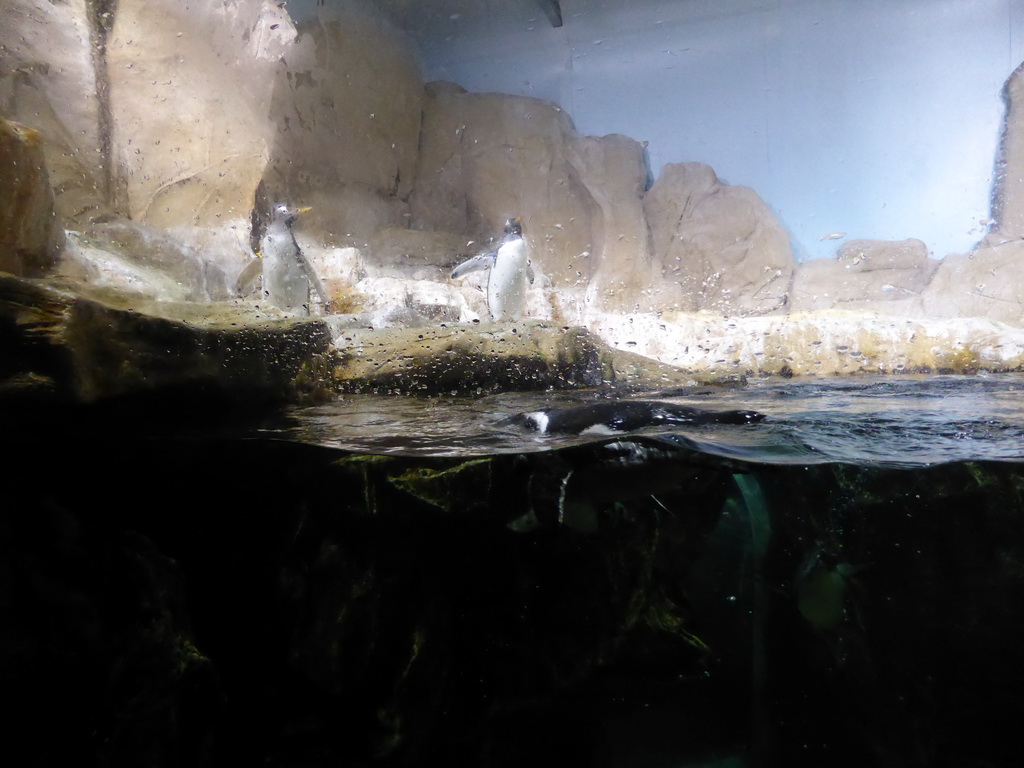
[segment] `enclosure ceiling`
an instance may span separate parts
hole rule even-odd
[[[420,0],[374,0],[377,6],[386,11],[398,25],[410,31],[415,31],[423,26],[429,20],[441,18],[474,17],[486,16],[497,17],[509,12],[509,6],[518,5],[523,7],[524,13],[531,14],[537,9],[542,11],[553,27],[561,27],[563,23],[561,6],[559,0],[516,0],[512,3],[507,0],[441,0],[437,2],[424,3]]]

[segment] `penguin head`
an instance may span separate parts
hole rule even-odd
[[[502,423],[514,426],[532,432],[543,434],[548,433],[549,419],[547,412],[543,411],[536,411],[516,414],[502,421]]]
[[[284,203],[278,203],[272,208],[271,221],[281,221],[290,227],[293,224],[299,214],[305,213],[313,209],[309,207],[292,208]]]
[[[505,224],[504,231],[505,235],[518,236],[522,236],[522,217],[515,217],[507,220]]]

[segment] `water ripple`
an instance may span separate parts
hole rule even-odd
[[[905,376],[755,381],[742,388],[679,390],[644,394],[645,399],[659,399],[710,410],[755,409],[768,415],[763,423],[750,425],[707,425],[674,429],[641,430],[635,434],[715,456],[767,464],[810,464],[827,462],[904,467],[973,460],[1024,461],[1024,374],[1002,374],[981,376]],[[461,456],[548,451],[608,438],[577,436],[540,436],[520,431],[503,423],[510,415],[546,407],[566,407],[618,396],[610,392],[509,393],[476,399],[349,396],[327,405],[293,409],[260,429],[261,434],[364,453],[425,456]]]

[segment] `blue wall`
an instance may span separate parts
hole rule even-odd
[[[552,28],[538,0],[393,0],[418,45],[425,79],[450,79],[473,91],[496,91],[540,97],[562,104],[585,134],[622,133],[648,142],[653,174],[666,163],[695,160],[711,164],[725,182],[755,187],[789,228],[800,258],[829,256],[842,241],[819,239],[830,232],[879,239],[922,238],[937,257],[968,248],[983,235],[1003,112],[1001,85],[1024,57],[1024,2],[1020,0],[561,0],[564,26]]]

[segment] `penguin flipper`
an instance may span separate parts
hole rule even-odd
[[[310,285],[311,290],[317,295],[322,306],[326,308],[328,301],[327,292],[320,277],[304,253],[299,251],[298,257]]]
[[[534,283],[535,279],[534,271],[532,267],[532,263],[528,261],[526,268],[526,274],[530,284],[532,285]]]
[[[450,276],[453,279],[461,277],[472,272],[483,270],[492,267],[496,257],[496,253],[476,255],[455,267]]]

